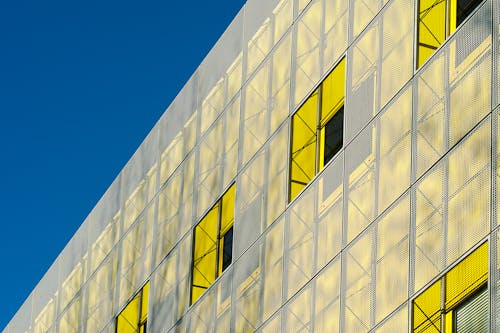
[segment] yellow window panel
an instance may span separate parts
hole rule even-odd
[[[413,301],[413,332],[418,333],[428,333],[435,332],[439,333],[441,329],[440,307],[441,293],[441,280],[438,280]]]
[[[446,281],[446,312],[451,309],[485,284],[488,277],[488,243],[485,243],[460,262],[460,263],[447,273],[445,277]]]
[[[451,311],[445,314],[445,328],[444,332],[447,333],[453,333],[453,312]]]
[[[202,293],[212,284],[216,277],[216,266],[217,256],[216,252],[217,242],[217,233],[219,218],[219,203],[217,203],[200,222],[195,228],[194,235],[194,246],[193,261],[192,292],[191,303],[195,302]]]
[[[290,202],[294,198],[311,179],[315,176],[316,170],[316,131],[318,100],[318,94],[316,90],[313,94],[292,117],[291,161],[290,172]]]
[[[142,332],[142,330],[145,330],[147,319],[148,306],[149,286],[149,280],[144,286],[137,294],[127,305],[117,317],[117,333],[133,333]]]
[[[455,326],[456,310],[461,308],[479,290],[484,287],[487,282],[488,274],[488,243],[486,242],[478,248],[427,289],[413,301],[413,332],[441,332],[441,320],[443,320],[444,333],[452,333]],[[441,300],[442,285],[444,284],[444,295],[445,299]]]
[[[319,145],[318,171],[322,169],[327,162],[342,148],[343,140],[343,110],[344,100],[345,78],[345,65],[346,61],[344,57],[322,83],[321,88],[321,99]]]
[[[320,127],[323,128],[336,112],[340,110],[344,103],[345,79],[345,67],[346,61],[344,57],[322,83],[321,120]]]
[[[221,219],[220,234],[223,235],[232,227],[234,219],[234,214],[235,192],[235,184],[233,184],[226,192],[223,196],[221,200]]]
[[[457,26],[457,0],[449,0],[449,27],[450,31],[449,33],[451,34],[456,30]]]
[[[420,67],[434,52],[444,41],[446,36],[446,0],[420,0],[419,6],[418,31],[418,61],[417,66]]]
[[[222,274],[223,271],[231,264],[232,260],[233,232],[234,213],[235,193],[235,183],[226,191],[221,200],[221,214],[219,247],[218,268],[218,275]]]
[[[138,293],[129,303],[122,311],[118,316],[117,321],[117,333],[137,333],[138,326],[139,320],[139,312],[140,296]]]
[[[191,304],[195,302],[215,280],[232,262],[232,253],[235,193],[235,184],[233,184],[199,223],[194,230],[194,242],[191,293]]]
[[[142,289],[141,294],[141,311],[140,322],[143,323],[147,320],[148,311],[148,307],[149,287],[149,280],[144,286]]]

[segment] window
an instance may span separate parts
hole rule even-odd
[[[147,282],[144,286],[134,297],[126,306],[120,313],[117,318],[116,329],[116,333],[146,333],[146,329],[148,308],[149,282]]]
[[[335,155],[343,146],[343,121],[345,77],[345,57],[339,63],[292,117],[291,157],[290,166],[290,191],[289,200],[292,201],[296,196]]]
[[[232,261],[234,209],[235,189],[234,183],[202,219],[194,229],[194,239],[191,288],[191,304],[195,302],[214,281],[219,276],[225,271]]]
[[[417,68],[421,66],[445,40],[445,38],[455,31],[458,26],[463,22],[483,0],[419,0],[418,23],[418,45]]]
[[[486,242],[474,251],[414,299],[413,304],[413,333],[450,332],[462,333],[467,332],[474,332],[479,333],[488,331],[488,312],[489,306],[487,289],[488,265],[488,243]]]
[[[489,317],[488,312],[489,303],[488,302],[488,291],[485,285],[481,290],[473,295],[465,301],[454,311],[453,326],[453,332],[461,333],[476,332],[488,332],[488,321]]]

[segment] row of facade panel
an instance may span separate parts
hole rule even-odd
[[[288,324],[288,308],[300,297],[292,311],[303,311],[301,301],[317,302],[317,279],[331,266],[341,288],[331,301],[338,300],[339,322],[346,331],[369,330],[399,306],[401,318],[408,318],[411,297],[496,228],[497,112],[490,113],[498,101],[498,50],[499,1],[479,2],[474,12],[414,76],[420,39],[416,29],[419,23],[416,4],[409,0],[396,0],[373,3],[320,0],[280,2],[202,102],[195,103],[199,83],[189,82],[173,105],[200,104],[185,119],[166,124],[177,114],[169,109],[88,219],[5,331],[62,332],[115,330],[116,316],[133,300],[146,281],[151,281],[148,330],[161,333],[175,324],[192,330],[212,327],[254,330],[273,315]],[[311,185],[289,206],[290,199],[293,128],[293,113],[305,103],[332,69],[346,61],[342,148],[323,171],[316,167]],[[193,237],[196,225],[235,182],[233,262],[192,307]],[[395,282],[403,289],[386,304],[377,284]],[[391,255],[401,259],[403,270],[393,278],[373,278],[385,274],[397,263]],[[405,229],[380,233],[379,223],[392,214],[398,217],[388,230]],[[357,263],[366,276],[353,272],[351,257],[357,260],[369,254],[364,263]],[[495,247],[494,232],[489,241],[492,259]],[[359,242],[362,253],[350,254]],[[315,319],[303,323],[311,329]],[[307,318],[306,314],[294,313],[299,318]],[[334,288],[328,282],[323,288]],[[490,282],[489,293],[495,291]]]

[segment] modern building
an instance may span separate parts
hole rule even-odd
[[[500,183],[499,71],[500,39],[500,0],[249,0],[224,33],[3,332],[10,333],[256,332],[500,332],[500,228],[498,190]]]

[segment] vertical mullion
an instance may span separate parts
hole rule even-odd
[[[216,248],[216,256],[215,273],[215,277],[216,279],[219,275],[219,269],[220,261],[219,263],[220,249],[220,245],[219,247],[221,236],[221,222],[222,216],[221,218],[222,212],[222,201],[223,203],[222,197],[221,197],[216,204],[218,211],[217,232],[216,230],[217,235],[215,244]]]
[[[320,141],[321,137],[320,132],[321,134],[321,117],[322,95],[322,84],[320,84],[317,89],[318,93],[317,101],[316,118],[316,134],[315,132],[316,140],[316,146],[315,167],[315,176],[320,170],[320,151],[321,145]],[[314,91],[311,95],[311,97],[314,93]]]

